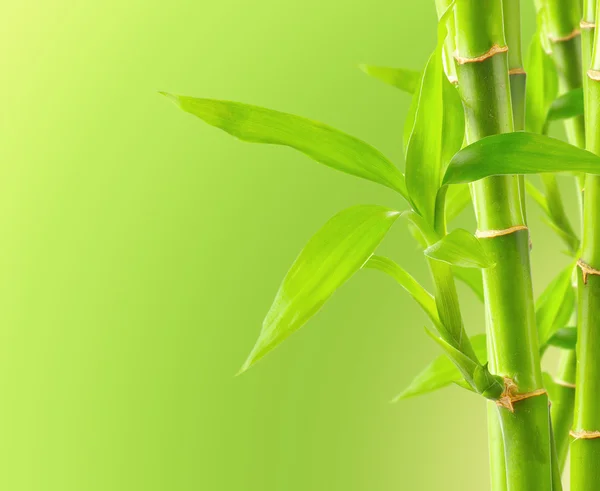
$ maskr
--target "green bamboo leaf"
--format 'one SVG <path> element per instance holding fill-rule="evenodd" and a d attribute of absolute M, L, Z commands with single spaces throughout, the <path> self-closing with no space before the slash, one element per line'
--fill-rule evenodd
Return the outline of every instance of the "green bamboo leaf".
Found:
<path fill-rule="evenodd" d="M 381 184 L 396 191 L 408 199 L 404 177 L 400 171 L 380 152 L 368 144 L 327 125 L 297 116 L 250 105 L 234 102 L 180 96 L 163 93 L 183 110 L 228 133 L 245 142 L 282 145 L 296 149 L 320 163 L 349 174 Z"/>
<path fill-rule="evenodd" d="M 448 164 L 455 153 L 461 149 L 465 138 L 465 127 L 464 110 L 462 102 L 456 86 L 449 82 L 445 74 L 442 75 L 443 107 L 442 146 L 441 160 L 442 168 L 442 177 Z"/>
<path fill-rule="evenodd" d="M 437 327 L 441 326 L 434 297 L 407 272 L 391 259 L 385 257 L 373 255 L 362 268 L 369 268 L 378 270 L 387 274 L 397 281 L 411 296 L 422 308 Z"/>
<path fill-rule="evenodd" d="M 460 372 L 464 379 L 472 388 L 476 392 L 483 395 L 487 398 L 493 399 L 497 399 L 503 391 L 503 383 L 501 378 L 490 373 L 486 366 L 482 365 L 477 361 L 473 360 L 427 329 L 426 330 L 427 334 L 441 347 Z"/>
<path fill-rule="evenodd" d="M 434 224 L 437 194 L 440 187 L 445 165 L 450 157 L 459 149 L 462 144 L 464 133 L 464 117 L 461 103 L 455 87 L 447 79 L 444 72 L 442 60 L 442 51 L 447 32 L 446 21 L 452 12 L 451 7 L 442 17 L 438 25 L 438 43 L 426 66 L 418 93 L 418 101 L 412 130 L 406 151 L 406 186 L 413 206 L 430 224 Z"/>
<path fill-rule="evenodd" d="M 422 75 L 421 79 L 417 88 L 417 92 L 412 95 L 411 102 L 407 115 L 405 119 L 403 130 L 403 155 L 406 157 L 408 146 L 413 129 L 415 124 L 415 120 L 418 106 L 420 93 L 420 87 L 422 83 Z"/>
<path fill-rule="evenodd" d="M 462 377 L 461 373 L 453 362 L 445 355 L 440 355 L 415 377 L 409 386 L 392 401 L 395 402 L 399 400 L 429 393 L 447 386 L 453 383 L 457 383 L 461 381 Z M 485 364 L 487 360 L 486 337 L 484 333 L 470 338 L 475 353 L 480 361 Z"/>
<path fill-rule="evenodd" d="M 395 68 L 362 64 L 359 68 L 366 74 L 387 84 L 397 88 L 409 94 L 414 94 L 420 84 L 421 76 L 421 72 L 413 70 L 401 68 Z"/>
<path fill-rule="evenodd" d="M 487 255 L 478 239 L 464 229 L 456 229 L 428 248 L 424 250 L 425 255 L 433 259 L 451 264 L 455 266 L 466 268 L 488 268 L 494 265 L 493 261 Z"/>
<path fill-rule="evenodd" d="M 411 200 L 416 210 L 430 223 L 434 223 L 435 201 L 441 181 L 442 165 L 441 166 L 443 111 L 442 81 L 443 71 L 441 60 L 441 52 L 436 49 L 428 61 L 420 88 L 414 126 L 411 134 L 406 153 L 406 185 Z"/>
<path fill-rule="evenodd" d="M 584 114 L 584 107 L 583 88 L 576 88 L 559 96 L 552 104 L 548 113 L 548 121 L 552 121 L 576 117 Z"/>
<path fill-rule="evenodd" d="M 556 383 L 552 375 L 547 372 L 543 372 L 542 376 L 544 388 L 547 390 L 549 399 L 553 403 L 558 400 L 560 400 L 560 387 Z"/>
<path fill-rule="evenodd" d="M 484 295 L 482 274 L 481 270 L 469 268 L 453 267 L 453 275 L 459 280 L 466 284 L 475 294 L 483 303 L 484 300 Z"/>
<path fill-rule="evenodd" d="M 494 175 L 533 174 L 543 173 L 580 172 L 595 174 L 600 174 L 600 158 L 592 153 L 547 136 L 523 132 L 516 132 L 486 137 L 460 150 L 452 159 L 444 177 L 444 184 L 452 184 L 472 182 Z"/>
<path fill-rule="evenodd" d="M 419 228 L 414 224 L 408 221 L 408 228 L 410 233 L 417 243 L 420 250 L 424 250 L 427 246 L 427 242 L 423 234 Z"/>
<path fill-rule="evenodd" d="M 559 190 L 557 180 L 555 174 L 542 174 L 541 177 L 545 187 L 544 193 L 527 180 L 525 181 L 527 194 L 535 201 L 545 214 L 543 221 L 566 243 L 570 255 L 574 256 L 579 248 L 579 239 L 573 229 L 562 205 L 562 197 Z"/>
<path fill-rule="evenodd" d="M 281 284 L 271 308 L 265 318 L 259 338 L 250 355 L 240 371 L 245 371 L 315 315 L 336 290 L 364 265 L 400 214 L 384 207 L 372 205 L 359 205 L 347 209 L 334 216 L 311 238 L 294 263 Z"/>
<path fill-rule="evenodd" d="M 540 346 L 544 346 L 557 330 L 565 327 L 574 309 L 574 292 L 572 286 L 572 276 L 574 265 L 571 264 L 561 271 L 546 288 L 540 296 L 536 304 L 536 321 L 538 332 Z"/>
<path fill-rule="evenodd" d="M 558 93 L 558 78 L 554 62 L 551 58 L 544 50 L 541 44 L 541 36 L 539 30 L 533 37 L 528 52 L 526 63 L 527 74 L 526 97 L 526 115 L 525 126 L 526 130 L 535 133 L 543 133 L 544 131 L 549 110 Z M 544 25 L 540 22 L 539 26 Z"/>
<path fill-rule="evenodd" d="M 576 348 L 577 338 L 577 331 L 576 327 L 564 327 L 554 332 L 546 344 L 553 346 L 564 349 L 573 350 Z"/>
<path fill-rule="evenodd" d="M 580 242 L 566 214 L 556 175 L 552 174 L 542 174 L 541 177 L 545 190 L 545 195 L 547 206 L 547 216 L 551 223 L 552 228 L 558 233 L 561 238 L 566 244 L 571 254 L 574 255 L 578 252 Z"/>
<path fill-rule="evenodd" d="M 532 183 L 528 180 L 525 181 L 526 189 L 528 194 L 538 205 L 546 215 L 550 214 L 549 210 L 549 206 L 546 198 L 544 194 Z"/>
<path fill-rule="evenodd" d="M 456 219 L 467 206 L 472 204 L 471 196 L 469 186 L 466 184 L 461 184 L 457 185 L 453 185 L 448 187 L 446 198 L 446 221 L 449 223 Z"/>

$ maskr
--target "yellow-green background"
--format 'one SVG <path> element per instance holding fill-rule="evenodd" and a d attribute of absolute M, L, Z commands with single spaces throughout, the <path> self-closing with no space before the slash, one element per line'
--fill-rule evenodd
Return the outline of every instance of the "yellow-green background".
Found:
<path fill-rule="evenodd" d="M 243 144 L 179 111 L 156 90 L 255 103 L 325 121 L 369 141 L 402 165 L 399 136 L 410 98 L 363 75 L 355 66 L 361 62 L 421 68 L 434 45 L 435 29 L 433 1 L 249 0 L 3 1 L 0 14 L 0 489 L 10 491 L 292 491 L 483 490 L 487 485 L 484 403 L 458 388 L 393 405 L 388 402 L 438 350 L 422 331 L 427 319 L 392 281 L 375 272 L 359 272 L 306 328 L 244 376 L 233 377 L 251 347 L 281 278 L 306 240 L 336 211 L 356 203 L 376 203 L 403 208 L 401 199 L 385 188 L 337 173 L 287 149 Z M 537 291 L 551 276 L 561 260 L 559 243 L 541 224 L 532 210 Z M 381 248 L 426 282 L 425 266 L 401 220 Z M 466 322 L 471 332 L 482 331 L 482 310 L 473 296 L 461 286 Z M 524 1 L 526 39 L 532 32 L 533 7 Z"/>

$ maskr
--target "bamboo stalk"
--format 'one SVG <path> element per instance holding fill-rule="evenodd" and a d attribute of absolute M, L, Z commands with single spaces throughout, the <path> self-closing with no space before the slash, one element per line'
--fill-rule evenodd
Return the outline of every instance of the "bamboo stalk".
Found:
<path fill-rule="evenodd" d="M 552 401 L 551 414 L 558 459 L 559 469 L 563 469 L 566 461 L 569 447 L 569 432 L 573 423 L 575 396 L 576 354 L 574 350 L 565 350 L 561 357 L 560 362 L 555 381 L 557 385 L 556 396 Z"/>
<path fill-rule="evenodd" d="M 559 91 L 563 93 L 583 86 L 582 69 L 582 49 L 585 49 L 586 37 L 590 32 L 590 24 L 581 20 L 581 5 L 579 0 L 546 0 L 545 32 L 549 39 L 552 50 L 550 55 L 556 65 L 559 81 Z M 560 386 L 557 400 L 553 401 L 551 416 L 559 471 L 564 470 L 569 446 L 569 431 L 573 421 L 575 390 L 569 385 L 574 385 L 575 379 L 576 356 L 574 351 L 564 351 L 561 355 L 557 377 L 566 385 Z M 584 116 L 565 120 L 564 125 L 568 142 L 581 148 L 585 148 L 585 123 Z M 562 202 L 551 203 L 557 210 L 556 215 L 564 217 L 563 222 L 565 227 L 570 227 Z M 552 175 L 543 176 L 544 187 L 557 186 L 556 176 Z M 584 182 L 582 176 L 577 176 L 577 193 L 581 207 L 582 203 L 582 191 Z M 557 189 L 553 193 L 559 196 Z"/>
<path fill-rule="evenodd" d="M 578 283 L 578 332 L 577 355 L 578 360 L 574 426 L 572 434 L 575 438 L 571 445 L 571 491 L 589 491 L 597 489 L 600 482 L 600 397 L 600 339 L 600 258 L 600 176 L 587 175 L 584 198 L 584 226 Z M 587 149 L 600 155 L 600 83 L 600 77 L 596 76 L 600 68 L 600 41 L 596 30 L 594 37 L 593 49 L 587 83 L 586 132 Z M 596 24 L 598 21 L 598 13 L 596 13 Z"/>
<path fill-rule="evenodd" d="M 587 70 L 590 66 L 595 30 L 595 16 L 597 0 L 584 0 L 582 18 L 580 24 L 581 33 L 582 57 L 582 76 L 584 85 L 587 85 Z"/>
<path fill-rule="evenodd" d="M 497 408 L 503 431 L 507 480 L 507 489 L 511 491 L 531 490 L 548 491 L 552 489 L 550 430 L 547 396 L 543 393 L 534 310 L 529 258 L 529 235 L 527 230 L 520 230 L 510 234 L 481 240 L 496 263 L 496 267 L 483 271 L 488 334 L 494 348 L 494 358 L 496 373 L 514 380 L 518 393 L 536 393 L 537 397 L 529 397 L 514 404 L 514 413 L 504 407 Z M 491 134 L 510 132 L 514 129 L 508 71 L 508 58 L 504 33 L 502 3 L 497 0 L 456 0 L 457 70 L 460 91 L 465 109 L 467 142 L 471 143 Z M 524 224 L 518 179 L 510 175 L 485 179 L 475 183 L 472 188 L 479 230 L 502 230 Z"/>
<path fill-rule="evenodd" d="M 503 12 L 506 41 L 508 48 L 508 63 L 514 130 L 519 132 L 525 129 L 526 74 L 523 65 L 521 42 L 521 29 L 520 0 L 503 0 Z M 506 491 L 508 487 L 506 471 L 505 451 L 501 423 L 495 406 L 488 403 L 488 442 L 490 466 L 490 478 L 492 491 Z M 490 341 L 488 348 L 490 369 L 494 373 L 497 369 L 497 363 L 495 357 L 495 349 Z M 525 187 L 524 176 L 520 175 L 519 180 L 519 192 L 522 204 L 525 203 Z M 523 205 L 522 210 L 524 219 L 526 220 L 526 209 Z"/>
<path fill-rule="evenodd" d="M 580 0 L 546 0 L 546 33 L 550 41 L 552 51 L 551 55 L 557 68 L 559 83 L 559 89 L 561 93 L 582 87 L 583 82 L 582 71 L 582 51 L 580 20 L 582 15 L 581 11 Z M 565 121 L 564 125 L 569 142 L 585 149 L 585 140 L 584 117 L 580 116 Z"/>

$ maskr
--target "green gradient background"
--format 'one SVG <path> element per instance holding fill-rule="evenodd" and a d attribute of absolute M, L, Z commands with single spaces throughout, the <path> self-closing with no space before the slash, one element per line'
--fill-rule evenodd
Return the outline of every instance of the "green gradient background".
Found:
<path fill-rule="evenodd" d="M 365 139 L 401 164 L 400 135 L 409 97 L 365 77 L 355 68 L 360 61 L 421 68 L 435 42 L 434 2 L 309 0 L 283 3 L 273 0 L 170 1 L 140 0 L 91 2 L 23 0 L 3 3 L 0 13 L 0 150 L 0 489 L 13 491 L 294 490 L 483 490 L 488 484 L 484 402 L 457 388 L 392 406 L 388 402 L 438 350 L 422 331 L 427 319 L 392 281 L 373 271 L 359 272 L 308 326 L 243 377 L 232 377 L 251 348 L 281 278 L 307 239 L 336 211 L 356 203 L 375 203 L 404 208 L 400 198 L 384 188 L 326 169 L 287 149 L 244 145 L 176 110 L 157 90 L 250 102 L 322 120 Z M 538 221 L 539 212 L 532 210 L 537 291 L 563 261 L 559 242 Z M 401 221 L 381 248 L 425 280 L 426 267 Z M 482 331 L 482 310 L 473 296 L 461 287 L 466 322 L 471 333 Z M 526 4 L 526 40 L 532 32 L 533 8 Z"/>

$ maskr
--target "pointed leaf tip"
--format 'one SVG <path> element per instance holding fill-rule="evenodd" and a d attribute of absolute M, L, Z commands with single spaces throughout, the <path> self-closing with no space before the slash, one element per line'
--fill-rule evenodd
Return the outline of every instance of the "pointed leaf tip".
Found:
<path fill-rule="evenodd" d="M 165 91 L 158 91 L 159 94 L 165 97 L 170 100 L 174 103 L 178 105 L 179 105 L 180 101 L 179 102 L 179 97 L 175 95 Z"/>
<path fill-rule="evenodd" d="M 182 110 L 245 142 L 287 146 L 303 153 L 314 160 L 333 169 L 383 185 L 408 198 L 404 176 L 400 170 L 378 150 L 365 142 L 325 124 L 295 115 L 256 106 L 230 101 L 189 97 L 163 93 L 168 97 Z"/>
<path fill-rule="evenodd" d="M 578 148 L 560 140 L 547 136 L 524 132 L 515 132 L 489 136 L 484 138 L 462 149 L 453 156 L 444 177 L 444 184 L 451 184 L 473 182 L 494 175 L 533 174 L 545 173 L 578 172 L 593 174 L 600 174 L 600 157 L 588 151 Z"/>
<path fill-rule="evenodd" d="M 273 303 L 264 320 L 258 340 L 239 373 L 243 373 L 296 331 L 318 312 L 331 296 L 367 262 L 400 213 L 381 206 L 373 205 L 359 205 L 344 210 L 333 217 L 310 239 L 288 272 L 281 285 Z"/>

